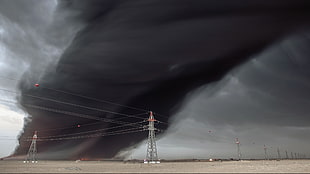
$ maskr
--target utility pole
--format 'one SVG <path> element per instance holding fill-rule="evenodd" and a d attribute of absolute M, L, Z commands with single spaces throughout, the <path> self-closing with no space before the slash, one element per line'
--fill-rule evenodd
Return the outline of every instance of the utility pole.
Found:
<path fill-rule="evenodd" d="M 32 163 L 37 163 L 37 161 L 36 157 L 37 151 L 36 142 L 38 137 L 37 136 L 37 131 L 35 131 L 33 136 L 31 144 L 27 154 L 26 160 L 23 162 L 25 163 L 27 162 L 28 164 L 31 160 Z"/>
<path fill-rule="evenodd" d="M 267 149 L 268 148 L 264 145 L 265 158 L 265 160 L 268 160 Z"/>
<path fill-rule="evenodd" d="M 235 141 L 236 145 L 237 143 L 237 148 L 238 160 L 242 159 L 241 158 L 240 146 L 240 142 L 238 138 L 236 138 Z"/>
<path fill-rule="evenodd" d="M 159 159 L 158 158 L 156 143 L 155 138 L 155 130 L 156 130 L 154 126 L 154 122 L 156 121 L 154 118 L 153 112 L 151 110 L 150 113 L 148 121 L 149 122 L 148 127 L 149 132 L 148 136 L 147 149 L 146 161 L 145 159 L 144 163 L 160 163 Z"/>
<path fill-rule="evenodd" d="M 285 151 L 286 155 L 286 159 L 290 158 L 288 157 L 288 153 L 286 149 Z"/>

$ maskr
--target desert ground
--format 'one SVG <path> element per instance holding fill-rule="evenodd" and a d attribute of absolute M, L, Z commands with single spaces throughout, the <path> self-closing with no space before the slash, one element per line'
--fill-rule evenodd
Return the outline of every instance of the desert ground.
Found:
<path fill-rule="evenodd" d="M 263 160 L 251 161 L 247 160 L 237 161 L 231 161 L 197 162 L 163 162 L 159 164 L 148 164 L 127 162 L 101 161 L 38 161 L 38 163 L 23 163 L 23 161 L 8 161 L 4 160 L 0 162 L 0 173 L 228 173 L 252 173 L 250 172 L 259 173 L 310 173 L 310 160 L 271 160 L 267 161 Z"/>

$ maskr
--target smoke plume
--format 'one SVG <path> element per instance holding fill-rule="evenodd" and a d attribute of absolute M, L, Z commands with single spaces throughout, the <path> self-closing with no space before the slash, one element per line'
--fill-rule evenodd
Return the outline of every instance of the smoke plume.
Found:
<path fill-rule="evenodd" d="M 169 136 L 170 132 L 177 134 L 178 128 L 188 132 L 182 137 L 192 143 L 186 144 L 185 149 L 197 148 L 196 140 L 205 142 L 202 135 L 193 136 L 193 132 L 204 132 L 200 128 L 210 125 L 217 130 L 222 127 L 218 138 L 207 140 L 216 143 L 228 143 L 225 138 L 236 135 L 228 130 L 244 132 L 244 139 L 251 133 L 255 134 L 255 130 L 248 131 L 252 125 L 263 125 L 268 128 L 286 126 L 296 127 L 307 126 L 308 98 L 309 80 L 306 55 L 310 53 L 296 48 L 295 41 L 308 43 L 307 39 L 303 40 L 309 28 L 310 4 L 307 0 L 290 1 L 284 0 L 261 1 L 257 0 L 218 1 L 214 0 L 193 1 L 187 0 L 170 0 L 166 1 L 146 0 L 121 1 L 117 0 L 73 0 L 58 2 L 48 21 L 40 16 L 41 12 L 29 12 L 35 2 L 26 1 L 25 9 L 26 18 L 16 22 L 40 37 L 31 37 L 26 40 L 41 39 L 45 42 L 33 42 L 38 50 L 43 49 L 48 45 L 53 49 L 45 51 L 37 57 L 45 57 L 33 62 L 24 74 L 19 84 L 22 94 L 20 102 L 32 120 L 26 124 L 16 154 L 24 154 L 27 150 L 29 143 L 22 140 L 26 137 L 32 136 L 34 130 L 38 130 L 38 136 L 54 136 L 98 129 L 106 129 L 117 124 L 102 121 L 102 119 L 120 119 L 124 122 L 139 122 L 137 118 L 122 116 L 114 113 L 133 115 L 145 113 L 144 118 L 148 116 L 146 111 L 152 110 L 160 121 L 169 123 L 169 125 L 158 125 L 162 129 L 168 128 L 167 134 L 159 142 L 165 142 L 173 146 L 175 136 Z M 84 158 L 111 158 L 123 149 L 137 145 L 147 137 L 146 131 L 135 133 L 93 138 L 40 142 L 39 150 L 43 158 L 69 159 Z M 8 10 L 7 17 L 21 16 L 24 11 Z M 92 116 L 98 120 L 66 114 L 62 111 Z M 95 110 L 52 101 L 52 100 L 101 109 Z M 78 129 L 54 129 L 63 127 L 75 127 L 81 125 Z M 80 97 L 80 95 L 98 99 L 97 101 Z M 296 58 L 288 59 L 288 55 L 293 53 Z M 99 100 L 110 101 L 119 105 L 98 101 Z M 296 122 L 292 123 L 292 115 L 296 116 Z M 284 42 L 290 35 L 296 37 Z M 188 120 L 190 124 L 185 124 L 180 120 Z M 282 50 L 276 45 L 284 45 Z M 16 48 L 15 52 L 25 52 Z M 41 87 L 33 87 L 36 82 Z M 53 131 L 40 131 L 52 128 Z M 198 127 L 188 127 L 192 124 Z M 35 98 L 30 95 L 44 98 Z M 130 107 L 144 109 L 139 110 Z"/>

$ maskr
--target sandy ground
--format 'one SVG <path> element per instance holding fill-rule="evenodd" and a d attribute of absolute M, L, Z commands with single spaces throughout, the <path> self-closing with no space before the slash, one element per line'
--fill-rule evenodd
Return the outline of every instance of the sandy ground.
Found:
<path fill-rule="evenodd" d="M 0 173 L 196 173 L 200 172 L 205 173 L 242 173 L 246 172 L 251 173 L 251 172 L 258 173 L 260 172 L 265 173 L 310 173 L 310 160 L 292 160 L 270 161 L 260 160 L 262 161 L 227 161 L 221 162 L 217 161 L 213 162 L 163 162 L 159 164 L 128 163 L 120 162 L 92 161 L 82 161 L 78 162 L 74 161 L 38 161 L 38 163 L 23 163 L 23 161 L 0 161 Z"/>

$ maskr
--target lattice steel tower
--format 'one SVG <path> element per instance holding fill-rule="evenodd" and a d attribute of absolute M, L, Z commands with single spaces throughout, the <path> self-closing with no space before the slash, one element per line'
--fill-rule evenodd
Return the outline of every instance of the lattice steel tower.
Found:
<path fill-rule="evenodd" d="M 36 155 L 37 153 L 36 140 L 37 142 L 37 131 L 35 131 L 33 136 L 32 140 L 27 156 L 26 161 L 23 161 L 29 163 L 27 162 L 32 161 L 32 163 L 37 163 Z"/>
<path fill-rule="evenodd" d="M 267 149 L 266 145 L 264 145 L 265 158 L 265 160 L 268 160 Z"/>
<path fill-rule="evenodd" d="M 240 146 L 240 142 L 238 138 L 237 139 L 236 137 L 235 142 L 237 145 L 238 161 L 239 159 L 240 161 L 242 154 L 241 156 Z"/>
<path fill-rule="evenodd" d="M 153 113 L 151 110 L 150 113 L 148 121 L 149 122 L 148 127 L 149 132 L 148 137 L 147 146 L 147 150 L 146 161 L 145 159 L 144 163 L 160 163 L 159 159 L 158 158 L 156 143 L 155 138 L 155 132 L 156 128 L 154 127 L 154 123 L 156 120 L 155 121 Z"/>

